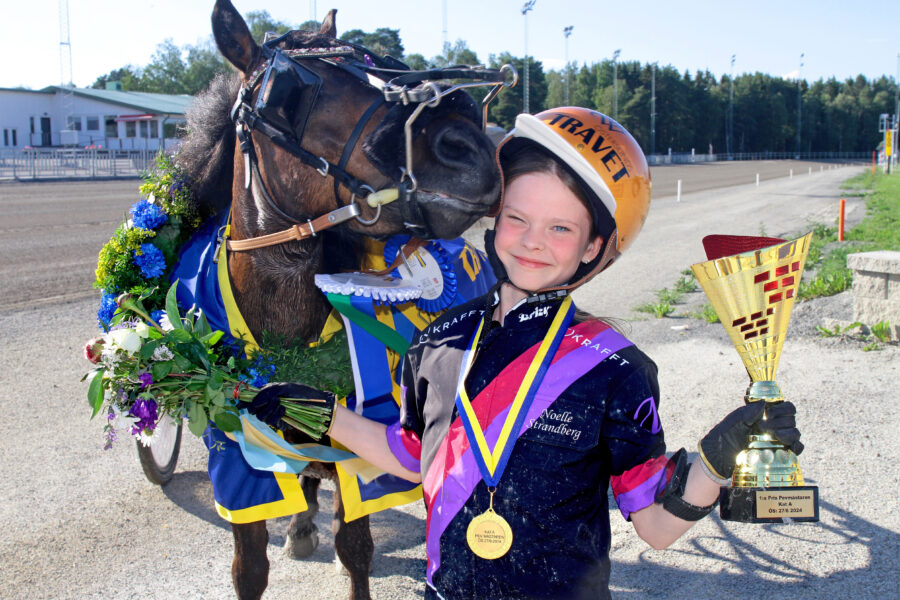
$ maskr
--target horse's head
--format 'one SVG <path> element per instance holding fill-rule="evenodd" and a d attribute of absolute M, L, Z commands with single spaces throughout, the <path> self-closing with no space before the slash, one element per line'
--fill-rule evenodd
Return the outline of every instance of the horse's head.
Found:
<path fill-rule="evenodd" d="M 498 197 L 501 186 L 492 143 L 481 130 L 481 114 L 473 100 L 462 89 L 440 97 L 438 87 L 404 71 L 406 67 L 394 59 L 377 57 L 362 48 L 337 40 L 333 9 L 317 33 L 294 31 L 260 45 L 253 40 L 246 24 L 228 0 L 218 0 L 212 15 L 214 37 L 223 56 L 241 72 L 242 86 L 232 115 L 237 125 L 233 192 L 249 199 L 235 237 L 252 237 L 266 234 L 331 213 L 335 220 L 346 219 L 347 227 L 369 236 L 383 236 L 407 230 L 422 237 L 454 238 L 487 213 Z M 400 199 L 383 206 L 370 205 L 393 198 L 397 189 Z M 396 81 L 411 83 L 397 88 L 393 97 L 388 92 Z"/>

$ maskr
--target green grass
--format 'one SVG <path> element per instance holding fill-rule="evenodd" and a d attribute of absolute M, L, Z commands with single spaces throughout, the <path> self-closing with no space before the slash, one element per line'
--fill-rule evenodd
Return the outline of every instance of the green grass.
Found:
<path fill-rule="evenodd" d="M 853 329 L 860 328 L 863 324 L 858 321 L 844 327 L 839 326 L 841 325 L 835 325 L 833 329 L 818 325 L 815 328 L 821 337 L 836 337 L 844 334 Z"/>
<path fill-rule="evenodd" d="M 674 287 L 675 292 L 682 294 L 693 292 L 697 289 L 697 284 L 692 272 L 690 276 L 682 276 L 676 283 Z"/>
<path fill-rule="evenodd" d="M 670 303 L 661 301 L 657 303 L 648 303 L 640 305 L 635 308 L 636 311 L 651 314 L 658 318 L 662 318 L 667 316 L 675 310 Z"/>
<path fill-rule="evenodd" d="M 673 304 L 677 304 L 682 298 L 684 294 L 675 290 L 669 290 L 668 288 L 664 288 L 657 291 L 656 295 L 660 303 Z"/>
<path fill-rule="evenodd" d="M 718 315 L 713 307 L 710 303 L 706 303 L 701 307 L 699 311 L 694 312 L 690 316 L 700 319 L 710 324 L 720 322 Z"/>
<path fill-rule="evenodd" d="M 806 299 L 837 294 L 852 287 L 852 273 L 846 266 L 846 258 L 849 253 L 882 250 L 900 250 L 900 176 L 867 172 L 846 181 L 842 187 L 850 192 L 866 197 L 866 216 L 860 224 L 845 234 L 845 243 L 836 246 L 837 232 L 835 228 L 819 224 L 813 227 L 813 239 L 807 259 L 806 270 L 816 270 L 816 277 L 801 283 L 798 293 L 799 298 Z"/>

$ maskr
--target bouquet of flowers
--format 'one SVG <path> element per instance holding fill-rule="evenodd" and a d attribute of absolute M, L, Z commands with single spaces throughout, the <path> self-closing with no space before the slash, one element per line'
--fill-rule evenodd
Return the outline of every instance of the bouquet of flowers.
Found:
<path fill-rule="evenodd" d="M 138 297 L 128 294 L 119 295 L 108 333 L 88 341 L 85 348 L 85 357 L 97 366 L 82 379 L 89 379 L 88 398 L 93 417 L 103 411 L 107 419 L 105 430 L 108 449 L 116 439 L 118 430 L 127 430 L 146 445 L 152 444 L 154 431 L 160 419 L 167 415 L 177 422 L 186 417 L 191 432 L 200 437 L 210 421 L 225 432 L 241 429 L 237 403 L 251 401 L 260 389 L 248 383 L 248 375 L 255 362 L 242 357 L 241 350 L 219 343 L 225 333 L 212 330 L 203 314 L 193 309 L 183 315 L 179 312 L 176 299 L 176 281 L 165 296 L 166 311 L 158 323 L 149 313 L 142 303 L 155 292 L 150 290 Z M 326 431 L 330 417 L 330 410 L 309 405 L 308 400 L 302 402 L 283 399 L 290 425 L 317 439 Z"/>

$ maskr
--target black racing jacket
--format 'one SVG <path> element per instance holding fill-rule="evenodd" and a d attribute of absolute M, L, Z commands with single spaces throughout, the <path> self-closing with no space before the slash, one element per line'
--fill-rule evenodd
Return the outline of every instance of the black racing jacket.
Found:
<path fill-rule="evenodd" d="M 494 510 L 509 522 L 514 536 L 511 551 L 496 560 L 479 559 L 468 547 L 465 534 L 471 519 L 488 510 L 490 495 L 482 480 L 440 538 L 440 566 L 432 576 L 426 596 L 448 599 L 581 598 L 608 598 L 610 532 L 608 490 L 610 478 L 666 452 L 663 431 L 640 418 L 639 407 L 650 396 L 658 407 L 659 394 L 655 364 L 637 348 L 631 345 L 613 354 L 570 385 L 516 442 L 494 496 Z M 486 309 L 491 310 L 484 296 L 445 313 L 420 335 L 406 355 L 402 378 L 405 389 L 400 425 L 421 440 L 421 471 L 424 478 L 456 414 L 455 398 L 462 357 Z M 465 384 L 470 398 L 475 398 L 509 363 L 543 339 L 558 306 L 559 300 L 544 304 L 522 302 L 507 314 L 502 327 L 495 321 L 488 325 Z"/>

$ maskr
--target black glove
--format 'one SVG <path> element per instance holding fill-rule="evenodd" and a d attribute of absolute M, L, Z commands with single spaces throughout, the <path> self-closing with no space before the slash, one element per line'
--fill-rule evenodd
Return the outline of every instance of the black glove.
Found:
<path fill-rule="evenodd" d="M 331 411 L 325 431 L 316 435 L 303 431 L 313 439 L 317 441 L 327 433 L 333 414 L 335 399 L 334 394 L 316 389 L 302 384 L 283 382 L 266 384 L 250 402 L 238 402 L 238 408 L 245 408 L 252 414 L 273 428 L 283 431 L 294 428 L 283 420 L 286 410 L 285 406 L 281 402 L 281 398 L 288 398 L 295 403 L 303 405 L 307 399 L 309 405 L 327 409 Z"/>
<path fill-rule="evenodd" d="M 800 433 L 795 424 L 795 406 L 789 402 L 768 403 L 761 401 L 756 401 L 735 410 L 728 415 L 705 436 L 701 440 L 699 446 L 701 458 L 714 474 L 724 480 L 732 476 L 736 456 L 746 447 L 751 433 L 769 433 L 797 455 L 803 451 L 803 444 L 799 441 Z"/>
<path fill-rule="evenodd" d="M 286 430 L 289 426 L 281 420 L 285 413 L 285 407 L 280 404 L 281 397 L 291 395 L 287 390 L 295 385 L 290 383 L 270 383 L 263 387 L 250 402 L 240 401 L 237 405 L 239 409 L 246 409 L 253 415 L 275 429 Z"/>

